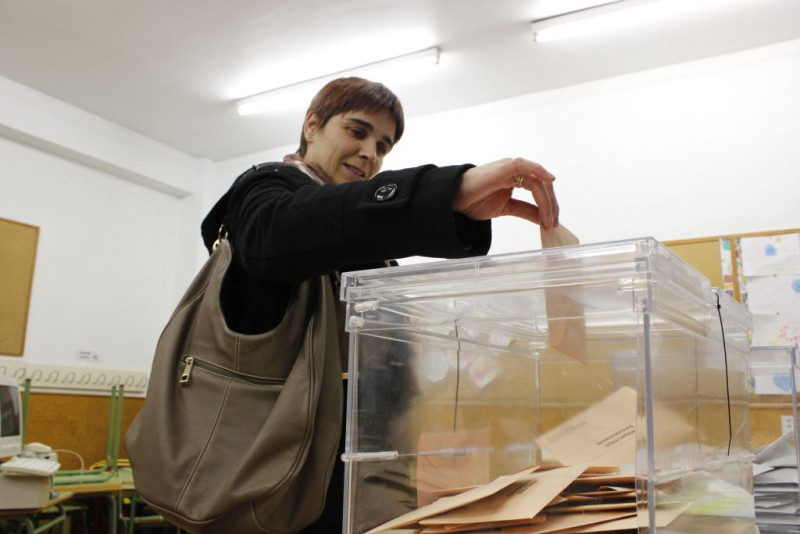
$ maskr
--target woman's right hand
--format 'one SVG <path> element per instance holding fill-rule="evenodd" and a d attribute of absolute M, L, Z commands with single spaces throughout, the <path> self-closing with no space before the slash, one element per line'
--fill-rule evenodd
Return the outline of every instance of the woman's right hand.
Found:
<path fill-rule="evenodd" d="M 508 158 L 469 169 L 462 175 L 461 184 L 453 200 L 453 210 L 475 220 L 484 220 L 506 215 L 516 216 L 538 224 L 548 230 L 558 225 L 559 208 L 553 188 L 555 177 L 539 164 L 522 158 Z M 531 191 L 533 203 L 513 198 L 512 193 L 515 186 Z"/>

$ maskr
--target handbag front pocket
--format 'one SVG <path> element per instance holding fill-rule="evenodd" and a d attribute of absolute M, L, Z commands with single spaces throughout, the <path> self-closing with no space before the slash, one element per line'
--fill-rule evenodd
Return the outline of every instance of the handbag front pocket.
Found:
<path fill-rule="evenodd" d="M 250 374 L 240 373 L 212 363 L 187 355 L 184 359 L 184 368 L 178 383 L 182 385 L 188 385 L 191 380 L 191 376 L 195 366 L 200 369 L 217 375 L 221 377 L 245 382 L 256 385 L 269 386 L 283 386 L 286 382 L 286 378 L 268 377 L 255 376 Z"/>
<path fill-rule="evenodd" d="M 274 377 L 260 377 L 239 373 L 193 356 L 186 356 L 177 392 L 179 399 L 177 405 L 186 408 L 192 420 L 189 430 L 195 438 L 183 445 L 191 444 L 190 450 L 180 450 L 183 467 L 182 485 L 175 503 L 175 510 L 192 518 L 211 518 L 225 511 L 214 509 L 215 503 L 223 503 L 228 510 L 233 502 L 244 503 L 259 495 L 268 494 L 282 482 L 274 474 L 290 470 L 297 460 L 299 444 L 303 442 L 306 429 L 296 416 L 287 418 L 289 402 L 280 402 L 286 379 Z"/>

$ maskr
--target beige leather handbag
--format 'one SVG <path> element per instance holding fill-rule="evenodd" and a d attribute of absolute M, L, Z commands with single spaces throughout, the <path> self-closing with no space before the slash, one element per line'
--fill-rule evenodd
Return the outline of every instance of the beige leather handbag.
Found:
<path fill-rule="evenodd" d="M 157 343 L 145 404 L 126 434 L 125 443 L 130 458 L 136 490 L 146 502 L 171 522 L 193 533 L 293 533 L 315 521 L 322 511 L 338 445 L 341 425 L 342 385 L 334 293 L 328 276 L 315 277 L 299 286 L 280 325 L 266 333 L 245 336 L 227 329 L 219 302 L 222 282 L 233 255 L 229 241 L 223 239 L 180 301 Z"/>

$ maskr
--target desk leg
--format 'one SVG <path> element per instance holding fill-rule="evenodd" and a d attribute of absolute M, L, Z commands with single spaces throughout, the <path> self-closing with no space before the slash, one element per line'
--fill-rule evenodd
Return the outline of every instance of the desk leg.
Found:
<path fill-rule="evenodd" d="M 108 517 L 108 529 L 109 534 L 117 534 L 117 499 L 115 495 L 109 494 L 105 496 L 107 501 Z"/>
<path fill-rule="evenodd" d="M 15 523 L 20 522 L 28 534 L 39 534 L 43 532 L 48 532 L 57 525 L 64 523 L 67 519 L 67 514 L 62 505 L 58 505 L 58 515 L 51 519 L 47 519 L 45 523 L 40 526 L 36 526 L 39 521 L 38 514 L 14 516 L 7 519 Z"/>
<path fill-rule="evenodd" d="M 136 495 L 135 493 L 131 496 L 130 509 L 129 520 L 127 524 L 127 529 L 126 534 L 133 534 L 135 530 L 136 506 Z"/>
<path fill-rule="evenodd" d="M 23 520 L 26 531 L 30 534 L 38 534 L 50 531 L 53 528 L 57 525 L 64 523 L 66 519 L 66 514 L 64 506 L 60 504 L 58 505 L 59 515 L 49 520 L 47 520 L 45 524 L 37 527 L 33 519 L 27 515 L 21 518 Z"/>
<path fill-rule="evenodd" d="M 58 524 L 63 524 L 66 520 L 66 515 L 64 510 L 62 507 L 61 511 L 61 515 L 49 521 L 45 524 L 31 531 L 36 534 L 48 532 Z"/>

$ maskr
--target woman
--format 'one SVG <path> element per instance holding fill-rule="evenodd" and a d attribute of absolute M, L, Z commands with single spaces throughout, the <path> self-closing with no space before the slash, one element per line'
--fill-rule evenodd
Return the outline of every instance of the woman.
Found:
<path fill-rule="evenodd" d="M 558 206 L 552 187 L 554 177 L 539 164 L 523 159 L 508 159 L 480 166 L 465 165 L 448 167 L 427 166 L 379 173 L 383 160 L 404 133 L 403 110 L 397 97 L 383 85 L 359 78 L 341 78 L 328 83 L 312 101 L 303 124 L 299 150 L 281 163 L 267 163 L 257 167 L 264 172 L 243 174 L 203 221 L 202 234 L 209 251 L 226 213 L 235 259 L 224 284 L 223 309 L 230 328 L 247 335 L 264 332 L 279 324 L 294 287 L 309 277 L 388 265 L 386 260 L 416 255 L 450 258 L 487 254 L 491 241 L 490 219 L 502 215 L 518 216 L 549 229 L 558 225 Z M 341 532 L 342 464 L 338 461 L 322 518 L 303 532 Z M 530 190 L 534 203 L 511 198 L 515 186 Z"/>

